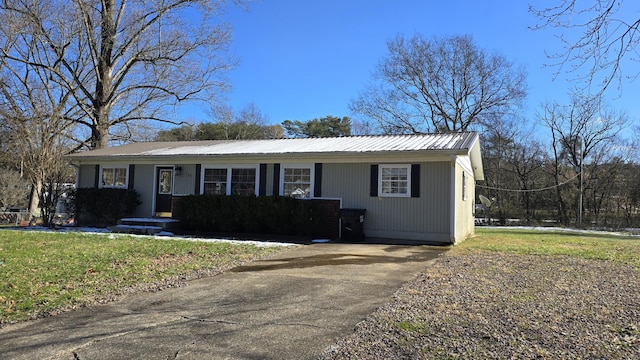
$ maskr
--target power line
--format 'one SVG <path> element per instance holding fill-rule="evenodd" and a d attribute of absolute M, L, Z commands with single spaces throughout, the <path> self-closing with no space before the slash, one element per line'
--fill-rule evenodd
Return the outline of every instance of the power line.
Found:
<path fill-rule="evenodd" d="M 525 189 L 527 190 L 519 189 L 509 189 L 493 187 L 481 185 L 476 184 L 477 187 L 479 187 L 492 190 L 510 192 L 519 192 L 523 193 L 528 192 L 537 192 L 550 190 L 564 185 L 579 177 L 579 173 L 573 177 L 559 184 L 543 188 L 535 189 Z"/>

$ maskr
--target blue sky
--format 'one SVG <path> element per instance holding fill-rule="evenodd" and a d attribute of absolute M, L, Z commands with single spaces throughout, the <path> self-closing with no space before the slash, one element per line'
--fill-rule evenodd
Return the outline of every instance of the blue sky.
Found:
<path fill-rule="evenodd" d="M 470 33 L 480 48 L 502 54 L 515 63 L 524 67 L 528 75 L 528 96 L 525 117 L 532 119 L 542 102 L 555 100 L 565 104 L 573 75 L 561 76 L 553 81 L 554 68 L 544 67 L 550 61 L 544 53 L 558 51 L 561 45 L 550 30 L 533 31 L 528 28 L 539 21 L 528 11 L 528 1 L 498 0 L 450 0 L 446 1 L 426 0 L 371 0 L 367 1 L 331 0 L 318 1 L 265 0 L 251 3 L 248 11 L 232 8 L 223 18 L 233 27 L 234 38 L 231 51 L 239 61 L 239 66 L 229 74 L 233 89 L 228 96 L 228 104 L 237 110 L 252 102 L 270 119 L 270 123 L 280 123 L 285 120 L 307 120 L 328 115 L 356 117 L 348 109 L 348 103 L 362 91 L 377 63 L 385 54 L 387 41 L 400 33 L 410 37 L 419 32 L 427 38 Z M 621 93 L 614 90 L 608 105 L 627 112 L 634 121 L 640 114 L 640 108 L 636 105 L 639 93 L 635 84 L 626 82 Z M 190 121 L 206 120 L 206 114 L 192 108 Z"/>

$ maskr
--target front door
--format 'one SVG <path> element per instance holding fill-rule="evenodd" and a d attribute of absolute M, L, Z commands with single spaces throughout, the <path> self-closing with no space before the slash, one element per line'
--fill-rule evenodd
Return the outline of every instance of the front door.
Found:
<path fill-rule="evenodd" d="M 156 191 L 155 212 L 155 216 L 162 217 L 172 217 L 172 204 L 173 182 L 173 167 L 158 167 L 156 171 L 156 180 L 157 186 Z"/>

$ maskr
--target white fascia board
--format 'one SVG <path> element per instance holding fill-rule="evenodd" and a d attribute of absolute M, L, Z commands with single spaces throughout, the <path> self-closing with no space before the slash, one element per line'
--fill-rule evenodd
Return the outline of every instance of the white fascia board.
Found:
<path fill-rule="evenodd" d="M 163 163 L 182 164 L 217 163 L 221 164 L 256 163 L 369 163 L 392 162 L 429 162 L 448 161 L 452 155 L 466 155 L 468 152 L 436 151 L 429 151 L 386 152 L 368 153 L 348 153 L 344 152 L 328 153 L 294 154 L 249 154 L 227 155 L 181 155 L 159 156 L 129 156 L 125 155 L 115 156 L 86 157 L 74 159 L 74 163 L 82 164 L 124 163 L 147 164 L 154 164 Z"/>
<path fill-rule="evenodd" d="M 484 174 L 479 138 L 478 136 L 470 148 L 468 152 L 471 161 L 471 165 L 473 169 L 474 177 L 476 181 L 481 181 L 485 179 Z"/>

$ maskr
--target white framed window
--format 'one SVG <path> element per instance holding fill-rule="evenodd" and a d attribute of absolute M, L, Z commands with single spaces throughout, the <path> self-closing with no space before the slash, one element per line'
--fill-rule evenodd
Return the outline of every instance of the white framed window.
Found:
<path fill-rule="evenodd" d="M 257 168 L 232 168 L 231 173 L 230 185 L 231 195 L 257 195 L 257 188 L 256 184 Z"/>
<path fill-rule="evenodd" d="M 378 196 L 385 197 L 411 197 L 411 164 L 379 164 L 378 183 Z"/>
<path fill-rule="evenodd" d="M 123 165 L 119 166 L 101 166 L 100 171 L 100 187 L 105 188 L 127 188 L 128 182 L 128 167 Z"/>
<path fill-rule="evenodd" d="M 463 171 L 462 174 L 462 200 L 465 201 L 467 200 L 468 196 L 467 181 L 467 177 L 466 172 Z"/>
<path fill-rule="evenodd" d="M 258 167 L 251 165 L 236 165 L 224 167 L 215 166 L 209 167 L 204 167 L 202 175 L 202 193 L 216 195 L 257 195 L 259 187 L 258 180 Z"/>
<path fill-rule="evenodd" d="M 204 181 L 203 192 L 204 194 L 219 195 L 227 195 L 227 168 L 208 168 L 204 170 Z"/>
<path fill-rule="evenodd" d="M 310 198 L 313 196 L 314 176 L 314 167 L 308 164 L 296 165 L 285 164 L 281 166 L 280 185 L 280 195 L 298 198 Z"/>

